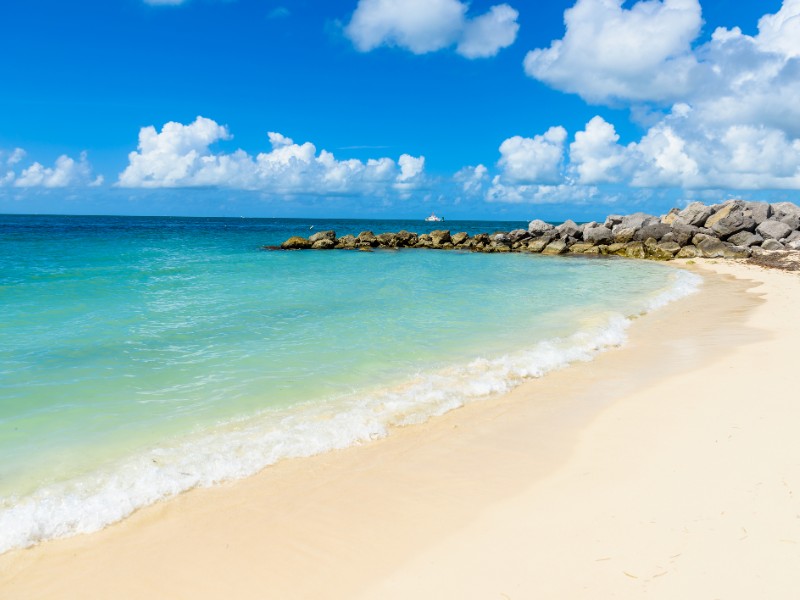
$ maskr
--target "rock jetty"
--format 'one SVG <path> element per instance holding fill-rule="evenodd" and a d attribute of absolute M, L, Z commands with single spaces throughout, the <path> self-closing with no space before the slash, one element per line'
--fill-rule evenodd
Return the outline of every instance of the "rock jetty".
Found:
<path fill-rule="evenodd" d="M 732 200 L 721 204 L 707 205 L 695 201 L 683 209 L 674 208 L 662 217 L 639 213 L 627 215 L 610 215 L 602 222 L 578 224 L 571 220 L 555 225 L 539 220 L 530 221 L 527 229 L 472 235 L 463 232 L 453 233 L 447 230 L 436 230 L 426 234 L 419 234 L 406 231 L 376 234 L 370 231 L 337 237 L 334 231 L 323 231 L 306 238 L 293 235 L 279 247 L 285 250 L 305 249 L 324 250 L 336 249 L 369 250 L 376 248 L 420 248 L 482 252 L 508 252 L 539 253 L 547 255 L 575 254 L 592 255 L 615 255 L 639 259 L 668 260 L 675 258 L 746 258 L 776 251 L 800 252 L 800 207 L 790 202 L 770 203 Z"/>

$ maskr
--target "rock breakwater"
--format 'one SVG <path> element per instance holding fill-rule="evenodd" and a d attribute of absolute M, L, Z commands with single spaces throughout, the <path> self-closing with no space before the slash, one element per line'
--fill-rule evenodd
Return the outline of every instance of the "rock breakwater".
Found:
<path fill-rule="evenodd" d="M 718 205 L 705 205 L 696 201 L 681 209 L 675 208 L 661 216 L 638 213 L 626 215 L 610 215 L 602 222 L 578 224 L 571 220 L 555 225 L 539 220 L 530 221 L 527 229 L 472 235 L 444 230 L 421 234 L 405 231 L 376 234 L 370 231 L 337 237 L 334 231 L 322 231 L 307 238 L 293 236 L 274 249 L 292 250 L 297 249 L 327 250 L 331 249 L 370 250 L 377 248 L 422 248 L 492 253 L 517 252 L 551 255 L 572 254 L 595 255 L 615 255 L 638 259 L 669 260 L 676 258 L 747 258 L 780 251 L 800 252 L 800 207 L 790 202 L 770 203 L 732 200 Z"/>

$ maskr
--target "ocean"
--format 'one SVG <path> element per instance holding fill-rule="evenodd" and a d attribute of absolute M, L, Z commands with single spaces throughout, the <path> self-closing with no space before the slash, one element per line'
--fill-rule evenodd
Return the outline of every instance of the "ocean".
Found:
<path fill-rule="evenodd" d="M 333 228 L 338 235 L 405 230 L 421 233 L 440 228 L 477 233 L 526 227 L 524 222 L 453 222 L 143 217 L 4 216 L 0 221 L 0 553 L 48 539 L 97 530 L 144 506 L 192 488 L 249 476 L 281 459 L 315 454 L 383 437 L 394 427 L 422 422 L 468 403 L 504 393 L 523 382 L 623 343 L 630 319 L 693 291 L 700 283 L 698 276 L 645 261 L 421 250 L 269 252 L 260 249 L 290 237 Z"/>

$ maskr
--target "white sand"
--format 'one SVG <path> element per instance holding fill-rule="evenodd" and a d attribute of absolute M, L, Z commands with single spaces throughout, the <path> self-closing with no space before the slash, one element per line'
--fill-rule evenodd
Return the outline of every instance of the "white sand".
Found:
<path fill-rule="evenodd" d="M 704 263 L 701 268 L 752 280 L 760 287 L 728 277 L 710 276 L 702 293 L 635 322 L 627 347 L 527 384 L 507 397 L 463 408 L 422 426 L 399 430 L 386 440 L 317 457 L 283 462 L 248 480 L 210 490 L 198 490 L 141 511 L 125 521 L 96 534 L 57 541 L 0 557 L 0 598 L 654 598 L 800 598 L 800 397 L 798 393 L 800 326 L 800 276 L 730 263 Z"/>

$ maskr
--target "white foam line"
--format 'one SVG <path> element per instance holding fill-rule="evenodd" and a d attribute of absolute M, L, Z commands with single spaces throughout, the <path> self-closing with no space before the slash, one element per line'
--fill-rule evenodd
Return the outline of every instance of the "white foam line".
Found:
<path fill-rule="evenodd" d="M 471 402 L 507 392 L 527 380 L 580 361 L 589 361 L 602 351 L 624 344 L 630 319 L 614 313 L 600 326 L 586 328 L 567 338 L 547 340 L 525 350 L 495 358 L 473 360 L 468 364 L 417 375 L 401 386 L 351 395 L 324 403 L 308 403 L 282 412 L 270 411 L 254 418 L 230 423 L 172 446 L 156 448 L 77 479 L 44 487 L 27 497 L 0 499 L 0 552 L 31 546 L 41 541 L 96 531 L 131 514 L 135 510 L 196 487 L 210 486 L 224 481 L 247 477 L 282 459 L 313 455 L 386 436 L 391 427 L 420 423 Z M 644 303 L 646 313 L 697 291 L 702 278 L 684 271 L 674 271 L 670 287 Z"/>

